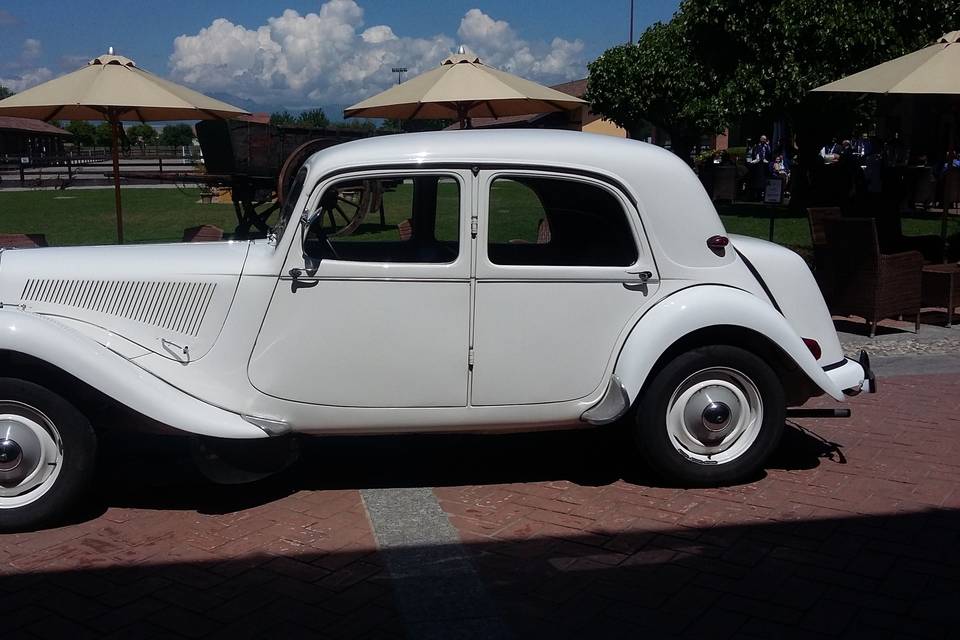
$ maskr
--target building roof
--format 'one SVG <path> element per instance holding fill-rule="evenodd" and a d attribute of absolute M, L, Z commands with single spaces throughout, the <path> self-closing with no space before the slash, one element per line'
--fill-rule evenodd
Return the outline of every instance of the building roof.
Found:
<path fill-rule="evenodd" d="M 40 120 L 16 117 L 0 116 L 0 131 L 10 131 L 28 133 L 49 135 L 68 136 L 73 134 L 60 128 Z"/>
<path fill-rule="evenodd" d="M 471 118 L 471 126 L 475 128 L 519 126 L 535 125 L 545 118 L 555 115 L 554 113 L 541 113 L 535 114 L 494 118 Z M 587 89 L 588 78 L 584 78 L 551 86 L 550 88 L 582 99 Z M 582 111 L 581 127 L 602 118 L 583 106 Z M 459 123 L 454 123 L 446 128 L 452 130 L 461 128 Z"/>

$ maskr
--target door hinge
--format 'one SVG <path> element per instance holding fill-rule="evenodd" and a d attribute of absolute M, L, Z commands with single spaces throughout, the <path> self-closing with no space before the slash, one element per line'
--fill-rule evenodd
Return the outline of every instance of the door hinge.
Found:
<path fill-rule="evenodd" d="M 474 350 L 471 346 L 468 350 L 468 366 L 471 370 L 473 368 L 475 359 L 474 356 Z"/>
<path fill-rule="evenodd" d="M 470 225 L 471 225 L 471 237 L 476 239 L 478 232 L 478 221 L 476 217 L 472 217 Z"/>

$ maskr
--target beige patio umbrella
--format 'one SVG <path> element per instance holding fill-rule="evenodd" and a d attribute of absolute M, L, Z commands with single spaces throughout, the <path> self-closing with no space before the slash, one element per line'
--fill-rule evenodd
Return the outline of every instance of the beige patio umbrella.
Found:
<path fill-rule="evenodd" d="M 457 119 L 465 127 L 470 117 L 498 117 L 573 110 L 585 104 L 583 100 L 483 64 L 478 57 L 466 54 L 462 46 L 458 53 L 446 58 L 440 66 L 345 109 L 344 117 L 370 117 L 403 119 Z"/>
<path fill-rule="evenodd" d="M 924 48 L 816 88 L 814 92 L 847 92 L 858 93 L 960 96 L 960 31 L 952 31 L 944 35 L 935 42 Z M 941 235 L 945 250 L 947 245 L 947 222 L 948 204 L 944 201 L 941 222 Z"/>
<path fill-rule="evenodd" d="M 112 47 L 109 52 L 92 60 L 80 69 L 37 86 L 0 101 L 0 115 L 32 118 L 47 121 L 60 118 L 75 120 L 105 120 L 112 125 L 112 151 L 118 242 L 123 243 L 123 226 L 120 187 L 118 141 L 119 124 L 123 121 L 150 121 L 223 119 L 247 114 L 246 111 L 158 77 L 137 67 L 129 58 L 113 54 Z"/>
<path fill-rule="evenodd" d="M 841 92 L 895 94 L 937 94 L 960 95 L 960 31 L 951 31 L 927 47 L 816 88 L 814 92 Z"/>

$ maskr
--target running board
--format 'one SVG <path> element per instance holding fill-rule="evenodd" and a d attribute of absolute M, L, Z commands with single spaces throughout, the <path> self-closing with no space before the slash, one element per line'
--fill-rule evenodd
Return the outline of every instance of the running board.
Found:
<path fill-rule="evenodd" d="M 785 411 L 788 418 L 847 418 L 851 417 L 851 410 L 846 408 L 839 409 L 789 408 Z"/>

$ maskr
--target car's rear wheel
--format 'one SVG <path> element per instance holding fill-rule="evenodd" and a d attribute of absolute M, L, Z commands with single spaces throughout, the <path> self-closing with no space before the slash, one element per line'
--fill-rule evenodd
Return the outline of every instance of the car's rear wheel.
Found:
<path fill-rule="evenodd" d="M 636 439 L 642 456 L 653 469 L 668 480 L 682 484 L 699 486 L 732 483 L 746 479 L 760 470 L 779 442 L 785 421 L 785 396 L 779 377 L 764 360 L 745 350 L 733 346 L 718 345 L 698 348 L 682 354 L 665 365 L 654 377 L 646 389 L 637 413 Z"/>
<path fill-rule="evenodd" d="M 36 528 L 61 518 L 75 507 L 92 480 L 96 453 L 96 436 L 88 420 L 68 401 L 44 387 L 20 379 L 0 378 L 0 531 L 14 531 Z"/>

